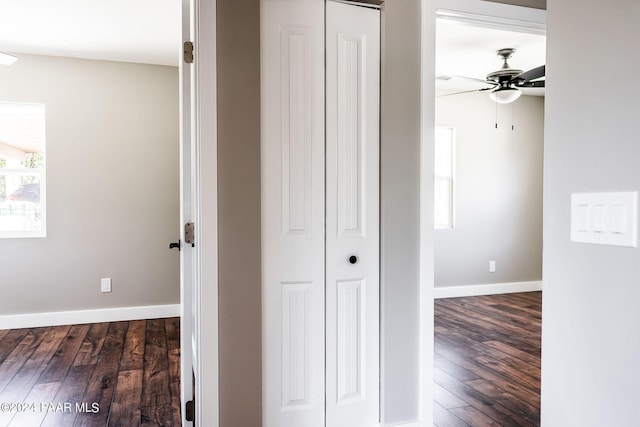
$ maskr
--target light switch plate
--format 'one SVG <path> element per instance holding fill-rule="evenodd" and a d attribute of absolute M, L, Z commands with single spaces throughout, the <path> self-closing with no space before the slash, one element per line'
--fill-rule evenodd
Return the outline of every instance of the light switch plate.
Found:
<path fill-rule="evenodd" d="M 631 247 L 637 247 L 637 240 L 638 192 L 612 192 L 610 193 L 575 193 L 571 195 L 571 241 L 574 242 Z"/>

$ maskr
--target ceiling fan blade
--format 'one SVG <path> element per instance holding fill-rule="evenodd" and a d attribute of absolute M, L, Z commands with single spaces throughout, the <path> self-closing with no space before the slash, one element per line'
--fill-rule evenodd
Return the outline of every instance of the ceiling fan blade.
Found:
<path fill-rule="evenodd" d="M 455 78 L 456 79 L 462 79 L 477 82 L 486 85 L 491 85 L 496 86 L 497 84 L 493 82 L 491 82 L 484 80 L 470 77 L 455 75 L 438 75 L 435 79 L 440 80 L 447 81 Z"/>
<path fill-rule="evenodd" d="M 472 90 L 463 91 L 459 92 L 450 93 L 446 94 L 438 95 L 435 97 L 444 97 L 449 96 L 462 94 L 467 93 L 476 92 L 480 92 L 495 89 L 492 87 L 490 88 L 484 88 Z"/>
<path fill-rule="evenodd" d="M 540 78 L 544 76 L 545 76 L 545 65 L 541 65 L 543 66 L 540 66 L 525 72 L 516 77 L 519 79 L 521 79 L 527 82 Z"/>
<path fill-rule="evenodd" d="M 545 86 L 545 80 L 540 80 L 536 81 L 527 81 L 516 84 L 516 87 L 525 88 L 544 88 Z"/>

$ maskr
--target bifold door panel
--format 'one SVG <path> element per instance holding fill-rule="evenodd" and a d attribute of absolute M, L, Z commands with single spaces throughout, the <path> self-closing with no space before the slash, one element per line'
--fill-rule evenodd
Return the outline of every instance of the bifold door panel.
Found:
<path fill-rule="evenodd" d="M 360 427 L 377 425 L 379 418 L 379 178 L 379 144 L 380 26 L 378 10 L 359 7 L 328 1 L 326 7 L 326 297 L 326 425 L 334 427 Z"/>
<path fill-rule="evenodd" d="M 324 0 L 281 1 L 263 0 L 261 10 L 262 193 L 263 297 L 263 426 L 268 427 L 324 427 L 325 304 L 324 233 L 324 44 Z"/>
<path fill-rule="evenodd" d="M 379 416 L 379 114 L 379 11 L 322 0 L 262 0 L 261 21 L 262 139 L 263 339 L 263 426 L 268 427 L 360 427 L 377 425 Z"/>

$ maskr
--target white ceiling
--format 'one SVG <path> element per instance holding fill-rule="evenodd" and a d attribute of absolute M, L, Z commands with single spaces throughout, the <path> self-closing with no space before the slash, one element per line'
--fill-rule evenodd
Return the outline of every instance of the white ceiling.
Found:
<path fill-rule="evenodd" d="M 449 20 L 438 19 L 436 26 L 436 75 L 461 76 L 470 77 L 483 80 L 488 73 L 498 70 L 502 65 L 502 60 L 496 56 L 496 50 L 503 48 L 515 48 L 516 52 L 508 62 L 511 67 L 525 71 L 545 64 L 545 53 L 546 37 L 542 35 L 532 34 L 472 26 Z M 437 89 L 457 91 L 478 89 L 489 86 L 478 82 L 474 82 L 463 79 L 455 78 L 448 81 L 436 80 Z M 523 89 L 523 94 L 536 95 L 543 95 L 544 89 Z"/>
<path fill-rule="evenodd" d="M 169 65 L 178 65 L 181 46 L 181 0 L 0 0 L 0 50 L 12 53 L 23 53 Z M 526 71 L 545 63 L 545 36 L 470 26 L 448 20 L 438 19 L 436 31 L 436 75 L 458 75 L 483 79 L 490 72 L 497 70 L 502 65 L 494 52 L 500 48 L 513 47 L 517 50 L 510 62 L 511 67 Z M 437 81 L 437 88 L 454 90 L 477 89 L 483 85 L 459 79 L 453 79 L 446 82 Z"/>
<path fill-rule="evenodd" d="M 145 63 L 177 66 L 181 48 L 181 0 L 0 0 L 0 52 L 21 53 Z"/>

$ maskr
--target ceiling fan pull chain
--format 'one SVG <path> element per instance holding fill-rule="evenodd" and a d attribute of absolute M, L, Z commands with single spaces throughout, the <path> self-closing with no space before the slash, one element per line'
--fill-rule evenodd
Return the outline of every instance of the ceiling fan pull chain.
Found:
<path fill-rule="evenodd" d="M 495 129 L 498 129 L 498 103 L 494 102 L 495 106 Z"/>
<path fill-rule="evenodd" d="M 514 123 L 515 107 L 515 103 L 512 103 L 512 119 L 512 123 L 511 127 L 513 132 L 515 128 Z"/>

